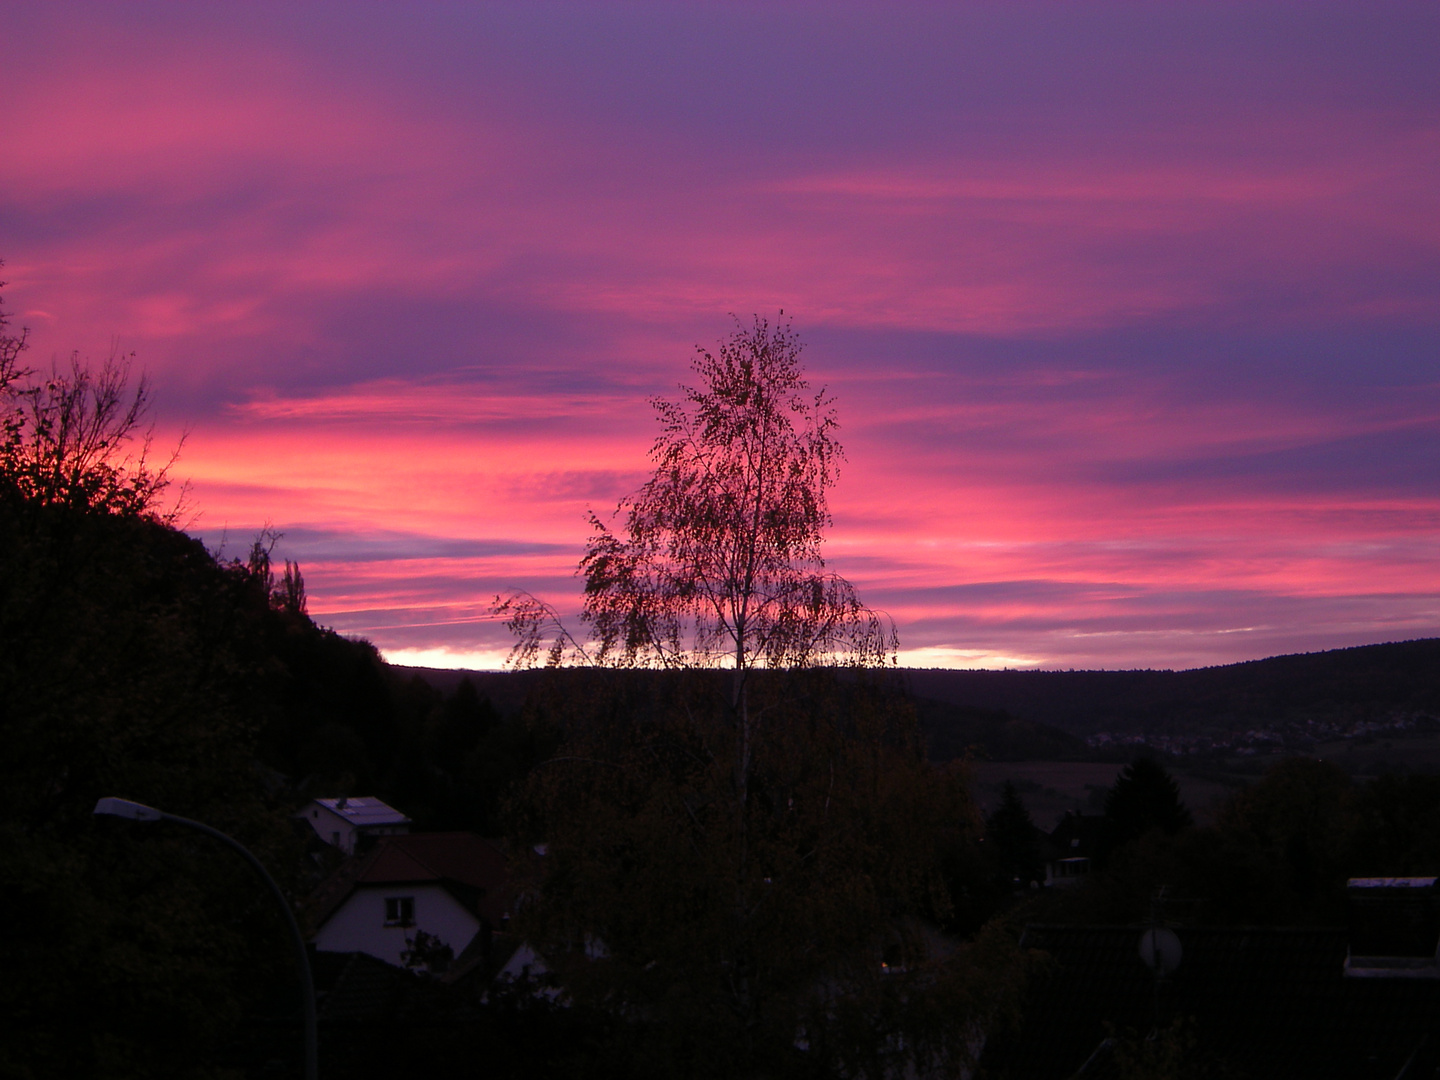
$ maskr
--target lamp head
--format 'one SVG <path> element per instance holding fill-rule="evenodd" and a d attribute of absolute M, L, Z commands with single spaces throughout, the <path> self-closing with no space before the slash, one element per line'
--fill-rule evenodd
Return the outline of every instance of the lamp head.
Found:
<path fill-rule="evenodd" d="M 93 811 L 95 815 L 113 816 L 138 821 L 157 821 L 162 819 L 162 812 L 146 805 L 116 797 L 106 797 L 99 799 Z"/>

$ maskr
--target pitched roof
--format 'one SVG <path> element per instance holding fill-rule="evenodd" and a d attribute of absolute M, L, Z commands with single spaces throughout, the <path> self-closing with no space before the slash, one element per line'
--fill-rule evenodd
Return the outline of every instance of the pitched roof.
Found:
<path fill-rule="evenodd" d="M 410 824 L 411 820 L 404 814 L 375 797 L 344 797 L 340 798 L 321 798 L 314 800 L 319 805 L 340 816 L 356 827 L 360 828 L 390 825 Z"/>
<path fill-rule="evenodd" d="M 311 954 L 317 1001 L 317 1019 L 323 1029 L 339 1029 L 324 1056 L 328 1065 L 340 1068 L 338 1075 L 371 1076 L 366 1058 L 380 1043 L 392 1048 L 399 1026 L 411 1033 L 428 1029 L 439 1031 L 475 1023 L 466 995 L 440 981 L 387 963 L 362 952 L 336 953 L 318 951 Z"/>
<path fill-rule="evenodd" d="M 990 1070 L 1012 1078 L 1073 1076 L 1108 1035 L 1130 1029 L 1143 1036 L 1155 1024 L 1157 999 L 1161 1024 L 1174 1017 L 1194 1017 L 1202 1047 L 1250 1075 L 1273 1077 L 1332 1075 L 1390 1080 L 1428 1035 L 1427 1048 L 1440 1044 L 1440 979 L 1346 979 L 1347 932 L 1343 929 L 1176 927 L 1184 952 L 1178 969 L 1161 984 L 1158 1000 L 1153 975 L 1140 959 L 1138 945 L 1143 926 L 1030 926 L 1022 944 L 1049 953 L 1054 965 L 1032 987 L 1020 1032 L 995 1038 L 984 1054 Z"/>
<path fill-rule="evenodd" d="M 368 885 L 389 885 L 435 883 L 443 885 L 470 910 L 497 925 L 509 906 L 508 871 L 504 854 L 495 843 L 470 832 L 404 834 L 382 838 L 370 852 L 347 861 L 311 895 L 309 906 L 313 926 L 322 925 L 356 889 Z"/>

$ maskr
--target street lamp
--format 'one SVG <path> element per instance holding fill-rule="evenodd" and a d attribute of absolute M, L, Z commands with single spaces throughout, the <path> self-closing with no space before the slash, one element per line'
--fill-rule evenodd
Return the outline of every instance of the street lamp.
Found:
<path fill-rule="evenodd" d="M 317 1019 L 312 973 L 304 940 L 289 904 L 279 886 L 260 861 L 246 848 L 230 836 L 198 821 L 167 813 L 143 804 L 115 797 L 106 797 L 98 800 L 93 814 L 144 822 L 165 821 L 199 831 L 226 844 L 245 859 L 264 881 L 283 913 L 291 938 L 300 979 L 304 1032 L 304 1080 L 317 1080 Z"/>

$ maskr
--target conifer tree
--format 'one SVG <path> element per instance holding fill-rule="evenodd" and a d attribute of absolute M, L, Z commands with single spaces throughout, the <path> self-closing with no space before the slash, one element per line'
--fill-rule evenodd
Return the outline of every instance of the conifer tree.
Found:
<path fill-rule="evenodd" d="M 1043 877 L 1040 853 L 1040 832 L 1034 823 L 1013 782 L 1007 780 L 1003 786 L 1000 805 L 986 820 L 986 840 L 1002 880 L 1008 883 L 1026 885 Z"/>
<path fill-rule="evenodd" d="M 1153 829 L 1172 835 L 1193 825 L 1191 814 L 1180 799 L 1178 786 L 1172 776 L 1151 757 L 1140 756 L 1123 769 L 1105 799 L 1105 810 L 1111 847 L 1117 847 L 1138 838 Z"/>

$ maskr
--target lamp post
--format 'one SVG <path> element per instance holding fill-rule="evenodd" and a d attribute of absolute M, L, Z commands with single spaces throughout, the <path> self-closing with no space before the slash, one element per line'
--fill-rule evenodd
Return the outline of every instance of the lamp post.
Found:
<path fill-rule="evenodd" d="M 318 1068 L 316 1007 L 312 973 L 304 940 L 289 904 L 279 886 L 260 861 L 246 848 L 230 836 L 201 822 L 164 812 L 146 805 L 115 797 L 106 797 L 98 800 L 93 814 L 144 822 L 164 821 L 196 830 L 224 843 L 244 858 L 264 881 L 283 913 L 292 943 L 300 980 L 304 1031 L 304 1080 L 317 1080 Z"/>

